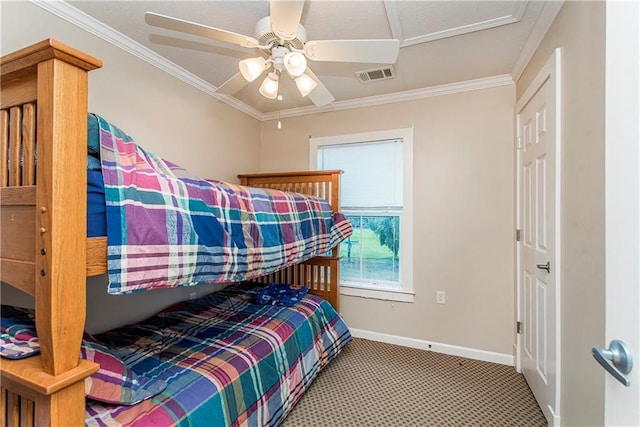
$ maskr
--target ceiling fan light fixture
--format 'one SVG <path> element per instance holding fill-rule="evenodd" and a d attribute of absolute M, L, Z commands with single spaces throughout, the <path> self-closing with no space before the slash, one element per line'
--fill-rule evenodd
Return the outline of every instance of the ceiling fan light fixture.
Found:
<path fill-rule="evenodd" d="M 243 77 L 249 82 L 253 81 L 262 74 L 266 67 L 266 62 L 265 58 L 261 57 L 255 57 L 242 60 L 239 63 L 239 70 Z"/>
<path fill-rule="evenodd" d="M 264 80 L 259 89 L 259 92 L 265 97 L 271 99 L 276 99 L 278 91 L 278 76 L 276 73 L 270 72 Z"/>
<path fill-rule="evenodd" d="M 317 85 L 316 81 L 306 74 L 303 74 L 295 78 L 295 82 L 298 89 L 302 96 L 305 97 L 315 89 Z"/>
<path fill-rule="evenodd" d="M 305 71 L 307 66 L 307 62 L 305 57 L 302 53 L 295 51 L 287 53 L 284 57 L 284 64 L 287 71 L 291 76 L 296 77 L 302 75 Z"/>

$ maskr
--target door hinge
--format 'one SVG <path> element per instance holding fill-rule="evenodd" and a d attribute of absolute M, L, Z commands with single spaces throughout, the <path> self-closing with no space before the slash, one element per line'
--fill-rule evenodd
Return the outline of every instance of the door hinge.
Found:
<path fill-rule="evenodd" d="M 521 239 L 521 231 L 520 229 L 516 229 L 516 241 L 518 241 L 518 243 Z"/>
<path fill-rule="evenodd" d="M 517 149 L 521 149 L 522 148 L 521 143 L 522 139 L 519 135 L 517 138 L 516 136 L 516 147 Z"/>
<path fill-rule="evenodd" d="M 517 321 L 516 326 L 516 330 L 517 334 L 521 334 L 522 332 L 522 323 L 521 321 Z"/>

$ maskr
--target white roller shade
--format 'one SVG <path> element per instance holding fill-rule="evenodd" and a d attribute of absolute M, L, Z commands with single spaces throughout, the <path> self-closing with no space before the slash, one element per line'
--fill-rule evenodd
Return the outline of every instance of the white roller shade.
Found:
<path fill-rule="evenodd" d="M 365 208 L 402 208 L 402 140 L 398 139 L 380 141 L 318 146 L 318 168 L 326 170 L 333 169 L 339 169 L 344 171 L 341 180 L 341 204 L 343 209 L 352 207 Z"/>

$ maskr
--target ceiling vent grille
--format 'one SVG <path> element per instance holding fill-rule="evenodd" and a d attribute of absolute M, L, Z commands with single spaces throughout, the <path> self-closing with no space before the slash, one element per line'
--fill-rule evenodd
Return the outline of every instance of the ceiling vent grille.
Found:
<path fill-rule="evenodd" d="M 390 65 L 374 69 L 359 71 L 355 73 L 359 81 L 363 83 L 394 78 L 396 75 L 394 68 Z"/>

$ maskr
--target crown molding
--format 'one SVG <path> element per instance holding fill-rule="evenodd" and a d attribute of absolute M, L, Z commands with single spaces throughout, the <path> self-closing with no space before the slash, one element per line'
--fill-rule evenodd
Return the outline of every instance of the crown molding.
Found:
<path fill-rule="evenodd" d="M 564 0 L 547 0 L 542 10 L 517 59 L 511 72 L 514 81 L 518 81 L 529 62 L 532 58 L 555 19 L 564 4 Z"/>
<path fill-rule="evenodd" d="M 479 90 L 514 84 L 514 81 L 509 74 L 500 75 L 447 84 L 412 90 L 343 101 L 336 101 L 324 107 L 318 107 L 310 106 L 274 112 L 264 113 L 262 116 L 262 121 L 293 117 L 319 113 L 374 106 L 420 99 L 471 91 Z"/>
<path fill-rule="evenodd" d="M 308 106 L 275 112 L 263 113 L 229 95 L 220 94 L 216 92 L 217 88 L 200 78 L 105 24 L 95 19 L 62 0 L 29 0 L 30 2 L 146 62 L 217 99 L 235 109 L 261 121 L 273 120 L 279 118 L 295 117 L 319 113 L 381 105 L 484 89 L 513 84 L 514 80 L 509 74 L 501 75 L 388 94 L 343 101 L 336 101 L 324 107 Z M 561 7 L 554 8 L 550 7 L 548 12 L 550 21 L 544 27 L 544 31 L 534 46 L 534 51 Z M 561 0 L 548 3 L 563 3 Z M 524 13 L 523 6 L 518 13 Z"/>
<path fill-rule="evenodd" d="M 516 4 L 511 14 L 486 20 L 421 35 L 405 39 L 402 33 L 402 29 L 396 1 L 385 0 L 384 3 L 388 21 L 393 37 L 400 40 L 400 48 L 447 38 L 475 32 L 519 22 L 524 14 L 529 2 L 525 1 Z"/>
<path fill-rule="evenodd" d="M 402 32 L 402 28 L 397 7 L 395 0 L 384 0 L 384 5 L 389 25 L 393 38 L 398 39 L 401 43 L 405 40 Z"/>
<path fill-rule="evenodd" d="M 55 15 L 140 59 L 232 107 L 258 120 L 262 120 L 262 113 L 233 97 L 217 93 L 217 88 L 209 83 L 163 57 L 130 38 L 90 16 L 62 0 L 29 0 L 30 2 Z"/>

